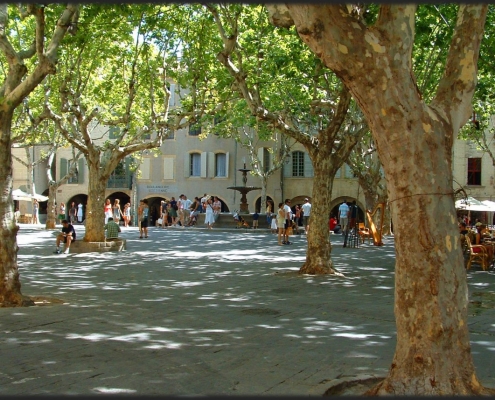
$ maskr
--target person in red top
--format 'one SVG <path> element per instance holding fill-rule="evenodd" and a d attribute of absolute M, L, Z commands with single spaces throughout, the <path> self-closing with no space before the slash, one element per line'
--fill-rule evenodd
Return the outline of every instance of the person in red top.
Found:
<path fill-rule="evenodd" d="M 329 230 L 333 232 L 337 224 L 337 219 L 332 215 L 329 220 Z"/>

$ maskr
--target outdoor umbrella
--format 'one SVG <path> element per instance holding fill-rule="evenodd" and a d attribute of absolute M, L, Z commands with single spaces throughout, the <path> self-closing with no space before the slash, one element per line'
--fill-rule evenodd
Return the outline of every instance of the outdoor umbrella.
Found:
<path fill-rule="evenodd" d="M 455 203 L 455 208 L 457 209 L 469 211 L 486 211 L 490 212 L 491 211 L 495 211 L 495 208 L 491 206 L 487 205 L 480 201 L 472 197 L 467 197 L 469 198 L 457 200 Z"/>
<path fill-rule="evenodd" d="M 38 194 L 31 195 L 19 189 L 15 189 L 12 193 L 13 195 L 13 199 L 19 201 L 31 201 L 34 199 L 38 200 L 40 202 L 47 201 L 49 197 Z"/>
<path fill-rule="evenodd" d="M 32 199 L 31 195 L 19 189 L 15 189 L 17 190 L 13 190 L 12 194 L 14 200 L 23 201 L 32 201 Z"/>

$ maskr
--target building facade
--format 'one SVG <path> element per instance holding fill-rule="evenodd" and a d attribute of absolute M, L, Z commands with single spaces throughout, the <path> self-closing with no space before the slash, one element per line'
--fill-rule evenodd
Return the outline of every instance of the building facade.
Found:
<path fill-rule="evenodd" d="M 159 152 L 145 151 L 141 154 L 142 160 L 136 172 L 131 169 L 131 157 L 122 161 L 108 181 L 105 196 L 113 202 L 117 197 L 122 205 L 130 201 L 134 211 L 140 199 L 148 199 L 153 221 L 158 217 L 158 209 L 161 200 L 175 198 L 182 194 L 192 199 L 196 196 L 201 197 L 205 194 L 218 196 L 222 203 L 222 212 L 233 212 L 240 209 L 241 192 L 229 188 L 243 185 L 241 170 L 246 160 L 249 169 L 249 153 L 233 139 L 225 139 L 215 135 L 200 139 L 201 130 L 189 128 L 176 131 L 164 140 Z M 495 200 L 495 171 L 490 156 L 477 148 L 472 141 L 456 140 L 453 147 L 454 161 L 454 190 L 462 186 L 469 195 L 481 200 Z M 313 184 L 313 168 L 308 155 L 300 144 L 296 144 L 282 168 L 270 176 L 267 183 L 267 199 L 272 200 L 275 205 L 287 198 L 291 200 L 292 205 L 303 203 L 305 197 L 311 199 Z M 333 213 L 337 214 L 338 206 L 345 200 L 349 201 L 356 200 L 360 211 L 360 220 L 364 221 L 364 196 L 348 165 L 344 165 L 337 173 L 334 182 L 331 206 Z M 77 167 L 77 174 L 57 190 L 56 203 L 64 202 L 68 210 L 72 202 L 83 205 L 83 211 L 87 202 L 88 172 L 85 160 L 80 158 Z M 58 149 L 52 169 L 53 176 L 58 180 L 69 170 L 73 161 L 71 148 Z M 14 188 L 30 192 L 31 179 L 25 166 L 14 158 Z M 47 166 L 45 161 L 34 165 L 33 174 L 36 193 L 48 195 Z M 265 208 L 260 205 L 261 190 L 250 190 L 247 197 L 249 212 L 264 212 Z M 41 159 L 46 146 L 33 146 L 30 150 L 34 161 Z M 260 187 L 260 179 L 247 172 L 247 186 Z M 21 201 L 15 203 L 22 214 L 30 211 L 31 204 Z M 13 154 L 22 159 L 26 158 L 25 148 L 12 148 Z M 264 153 L 263 162 L 271 163 L 271 153 L 260 146 L 259 154 Z M 43 224 L 46 217 L 46 204 L 40 203 L 40 220 Z M 95 132 L 103 140 L 112 135 L 112 130 Z M 474 214 L 485 220 L 490 216 Z"/>

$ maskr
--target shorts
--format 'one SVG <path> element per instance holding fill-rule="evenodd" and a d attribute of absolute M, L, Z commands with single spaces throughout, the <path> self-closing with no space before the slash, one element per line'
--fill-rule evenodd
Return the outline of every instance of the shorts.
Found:
<path fill-rule="evenodd" d="M 292 224 L 290 220 L 288 219 L 285 220 L 284 228 L 286 229 L 292 226 Z"/>
<path fill-rule="evenodd" d="M 310 216 L 303 216 L 303 225 L 305 226 L 309 225 L 309 222 Z"/>
<path fill-rule="evenodd" d="M 58 217 L 58 219 L 62 219 L 61 220 L 65 219 L 65 214 L 59 214 Z"/>
<path fill-rule="evenodd" d="M 148 217 L 146 217 L 142 219 L 141 222 L 141 228 L 147 228 L 148 226 Z"/>
<path fill-rule="evenodd" d="M 64 237 L 63 239 L 63 243 L 67 243 L 67 237 Z M 75 240 L 76 239 L 72 238 L 71 242 L 74 242 Z"/>

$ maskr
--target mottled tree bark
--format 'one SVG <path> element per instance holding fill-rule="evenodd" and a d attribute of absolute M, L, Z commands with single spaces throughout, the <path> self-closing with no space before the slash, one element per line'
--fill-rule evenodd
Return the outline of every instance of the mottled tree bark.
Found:
<path fill-rule="evenodd" d="M 411 61 L 416 5 L 382 5 L 375 27 L 368 27 L 346 5 L 311 5 L 287 4 L 288 9 L 301 37 L 342 80 L 355 97 L 368 120 L 385 172 L 395 236 L 396 253 L 395 312 L 397 324 L 397 344 L 393 362 L 387 378 L 367 394 L 422 395 L 480 394 L 489 392 L 478 383 L 471 355 L 467 323 L 467 291 L 466 276 L 456 223 L 456 214 L 453 201 L 452 146 L 455 135 L 470 116 L 472 97 L 476 83 L 476 67 L 487 9 L 486 5 L 461 5 L 445 69 L 435 97 L 429 106 L 423 101 L 415 83 Z M 411 230 L 411 221 L 415 221 L 418 229 Z"/>

